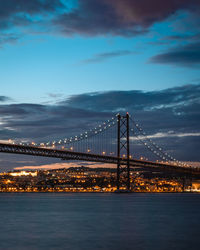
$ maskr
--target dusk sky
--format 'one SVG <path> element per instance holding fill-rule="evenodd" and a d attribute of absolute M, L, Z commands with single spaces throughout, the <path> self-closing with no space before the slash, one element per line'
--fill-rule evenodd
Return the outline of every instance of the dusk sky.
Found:
<path fill-rule="evenodd" d="M 93 124 L 108 119 L 118 112 L 130 112 L 135 120 L 139 122 L 148 134 L 169 153 L 179 160 L 196 162 L 200 160 L 200 48 L 200 0 L 92 0 L 0 0 L 0 84 L 1 88 L 0 99 L 0 141 L 11 139 L 42 140 L 59 139 L 71 133 L 79 133 Z M 61 161 L 56 160 L 1 154 L 0 163 L 1 170 L 7 170 L 17 167 L 37 165 L 56 164 Z"/>

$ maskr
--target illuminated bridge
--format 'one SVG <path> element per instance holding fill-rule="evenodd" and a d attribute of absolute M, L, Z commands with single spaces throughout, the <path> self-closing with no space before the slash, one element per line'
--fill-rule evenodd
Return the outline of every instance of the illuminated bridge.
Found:
<path fill-rule="evenodd" d="M 0 143 L 0 152 L 6 153 L 30 155 L 46 157 L 59 158 L 63 160 L 76 161 L 84 161 L 99 162 L 117 165 L 117 182 L 118 190 L 120 187 L 122 173 L 126 175 L 126 181 L 127 189 L 130 189 L 130 168 L 139 169 L 147 169 L 153 172 L 158 171 L 169 173 L 174 173 L 182 175 L 200 177 L 200 169 L 193 168 L 184 163 L 182 163 L 167 153 L 163 151 L 163 149 L 150 139 L 139 125 L 135 122 L 128 113 L 123 116 L 119 114 L 94 128 L 77 135 L 55 141 L 43 142 L 38 143 L 34 142 L 15 141 L 11 140 L 7 143 Z M 156 156 L 160 160 L 152 161 L 141 158 L 137 160 L 134 156 L 134 140 L 140 141 L 140 144 L 144 146 L 150 152 Z"/>

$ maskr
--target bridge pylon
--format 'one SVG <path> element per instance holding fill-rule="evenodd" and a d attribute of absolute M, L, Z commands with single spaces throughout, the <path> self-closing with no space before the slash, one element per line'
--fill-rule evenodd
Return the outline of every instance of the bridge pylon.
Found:
<path fill-rule="evenodd" d="M 130 189 L 130 146 L 129 142 L 130 138 L 129 133 L 129 115 L 127 112 L 125 116 L 120 116 L 122 115 L 118 114 L 117 119 L 118 128 L 117 131 L 117 155 L 118 159 L 117 168 L 117 191 L 119 191 L 122 184 L 123 184 L 124 178 L 127 190 L 128 192 Z M 120 158 L 126 158 L 127 162 L 126 166 L 125 167 L 121 165 Z M 123 177 L 122 175 L 123 173 Z"/>

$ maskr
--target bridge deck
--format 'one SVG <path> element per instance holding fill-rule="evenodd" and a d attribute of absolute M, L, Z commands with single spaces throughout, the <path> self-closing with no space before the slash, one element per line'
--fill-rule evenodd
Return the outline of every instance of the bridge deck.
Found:
<path fill-rule="evenodd" d="M 101 155 L 86 153 L 75 152 L 71 151 L 54 149 L 50 148 L 45 148 L 33 146 L 25 146 L 14 144 L 8 144 L 0 143 L 0 152 L 5 153 L 20 154 L 45 157 L 59 158 L 63 160 L 70 160 L 98 162 L 107 163 L 117 164 L 120 160 L 120 165 L 126 165 L 127 161 L 125 158 L 119 158 L 112 156 Z M 159 170 L 163 171 L 163 170 L 172 172 L 177 173 L 191 174 L 200 176 L 200 169 L 196 169 L 189 167 L 176 166 L 174 165 L 155 162 L 147 161 L 142 160 L 130 159 L 130 166 L 144 167 L 147 168 L 154 170 Z"/>

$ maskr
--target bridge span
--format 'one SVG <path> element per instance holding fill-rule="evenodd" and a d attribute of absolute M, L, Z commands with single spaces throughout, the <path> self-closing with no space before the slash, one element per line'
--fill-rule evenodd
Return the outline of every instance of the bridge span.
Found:
<path fill-rule="evenodd" d="M 25 146 L 21 145 L 13 144 L 0 143 L 0 152 L 4 153 L 19 154 L 36 156 L 45 157 L 57 158 L 62 160 L 73 161 L 85 161 L 105 163 L 112 164 L 116 164 L 127 165 L 127 158 L 120 158 L 113 156 L 102 155 L 96 154 L 76 152 L 66 150 L 47 148 L 38 147 L 34 146 Z M 163 163 L 148 161 L 133 159 L 129 159 L 130 166 L 139 168 L 148 169 L 154 171 L 164 171 L 176 173 L 181 173 L 191 175 L 200 176 L 200 170 L 195 168 L 179 166 L 168 163 Z"/>
<path fill-rule="evenodd" d="M 130 169 L 134 168 L 138 172 L 138 168 L 142 171 L 151 171 L 154 173 L 158 172 L 183 176 L 200 178 L 200 169 L 193 168 L 188 165 L 177 160 L 168 153 L 163 151 L 163 149 L 150 139 L 139 125 L 132 119 L 128 113 L 125 115 L 118 114 L 105 122 L 78 135 L 60 139 L 59 141 L 39 142 L 39 143 L 8 140 L 8 143 L 0 142 L 0 152 L 4 153 L 30 155 L 34 156 L 58 158 L 62 160 L 71 161 L 83 161 L 98 162 L 110 164 L 116 164 L 117 170 L 117 189 L 119 190 L 125 175 L 126 179 L 127 190 L 130 190 Z M 139 140 L 144 147 L 152 154 L 162 161 L 152 161 L 144 160 L 144 158 L 136 159 L 135 148 L 133 144 L 134 140 Z"/>

